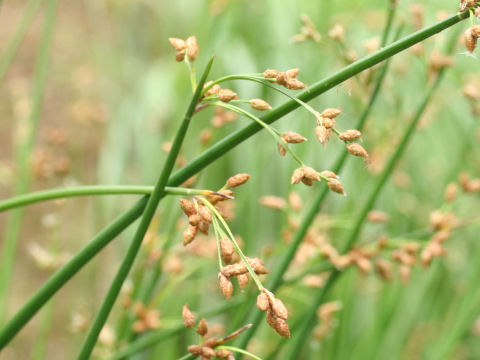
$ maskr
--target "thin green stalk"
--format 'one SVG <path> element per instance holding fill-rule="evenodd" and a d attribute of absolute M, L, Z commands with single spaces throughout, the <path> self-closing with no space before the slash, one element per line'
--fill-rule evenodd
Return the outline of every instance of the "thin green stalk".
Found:
<path fill-rule="evenodd" d="M 323 187 L 314 198 L 292 240 L 280 261 L 269 277 L 269 281 L 268 288 L 275 292 L 279 286 L 283 283 L 283 277 L 295 255 L 297 250 L 313 222 L 323 203 L 329 192 L 328 187 Z M 388 60 L 383 66 L 378 76 L 368 104 L 362 114 L 355 128 L 362 131 L 377 99 L 390 62 Z M 240 347 L 245 348 L 255 333 L 260 323 L 263 312 L 255 310 L 255 313 L 249 318 L 248 322 L 251 322 L 253 325 L 249 332 L 241 339 Z M 345 149 L 334 164 L 333 171 L 338 174 L 344 166 L 349 155 Z M 401 26 L 395 36 L 399 36 L 402 29 Z M 390 29 L 390 25 L 385 28 Z"/>
<path fill-rule="evenodd" d="M 21 308 L 15 315 L 0 331 L 0 352 L 9 342 L 52 296 L 64 285 L 90 260 L 142 214 L 147 202 L 147 197 L 145 196 L 131 208 L 119 217 L 103 230 L 86 246 L 81 250 L 75 254 L 75 256 L 52 275 L 45 283 Z"/>
<path fill-rule="evenodd" d="M 128 344 L 123 348 L 118 351 L 110 358 L 107 360 L 118 360 L 134 354 L 159 343 L 185 330 L 184 324 L 179 322 L 179 324 L 172 329 L 153 331 L 142 336 L 135 341 Z M 205 312 L 201 312 L 198 314 L 199 318 L 208 318 L 222 313 L 236 307 L 243 302 L 239 299 L 224 303 L 219 307 Z"/>
<path fill-rule="evenodd" d="M 0 201 L 0 212 L 14 208 L 28 205 L 40 202 L 63 198 L 94 195 L 111 195 L 126 194 L 149 195 L 153 192 L 153 186 L 131 185 L 89 185 L 67 188 L 52 189 L 29 193 Z M 165 187 L 165 195 L 177 195 L 181 196 L 202 195 L 207 195 L 213 192 L 209 190 L 203 190 L 183 188 Z"/>
<path fill-rule="evenodd" d="M 32 108 L 25 125 L 25 131 L 23 132 L 16 149 L 17 157 L 16 163 L 19 170 L 15 185 L 14 194 L 21 194 L 27 192 L 30 185 L 30 156 L 36 135 L 38 122 L 41 114 L 47 76 L 57 8 L 57 0 L 49 0 L 47 4 L 45 16 L 45 24 L 39 46 L 39 53 L 36 62 L 32 96 Z M 0 324 L 2 324 L 7 312 L 8 297 L 7 294 L 11 279 L 11 274 L 15 257 L 22 219 L 24 212 L 20 209 L 11 213 L 8 219 L 5 236 L 3 240 L 2 257 L 0 264 Z"/>
<path fill-rule="evenodd" d="M 218 346 L 214 349 L 223 349 L 228 350 L 233 352 L 237 352 L 250 357 L 253 359 L 258 360 L 262 360 L 261 358 L 247 351 L 236 347 L 223 345 L 222 346 Z"/>
<path fill-rule="evenodd" d="M 36 14 L 39 7 L 43 0 L 30 0 L 22 14 L 22 18 L 15 29 L 13 34 L 10 38 L 7 43 L 0 59 L 0 83 L 2 83 L 5 76 L 15 56 L 16 55 L 25 35 L 33 19 Z"/>
<path fill-rule="evenodd" d="M 356 220 L 354 228 L 347 240 L 342 253 L 347 253 L 357 241 L 368 213 L 371 209 L 406 148 L 415 131 L 417 125 L 433 95 L 437 89 L 442 79 L 444 72 L 444 68 L 439 72 L 434 82 L 426 94 L 415 115 L 410 122 L 403 135 L 394 153 L 389 160 L 382 173 L 377 180 L 372 192 L 365 203 Z M 289 360 L 293 360 L 297 358 L 304 344 L 309 337 L 309 333 L 315 324 L 315 312 L 324 300 L 326 294 L 341 273 L 339 270 L 334 270 L 330 275 L 324 287 L 315 294 L 310 308 L 302 319 L 302 323 L 291 344 L 287 349 L 284 359 Z M 449 44 L 448 52 L 453 51 L 455 35 L 452 39 Z"/>
<path fill-rule="evenodd" d="M 207 65 L 194 93 L 188 109 L 173 142 L 172 146 L 156 184 L 149 198 L 138 228 L 116 275 L 87 335 L 86 339 L 77 358 L 79 360 L 87 360 L 91 355 L 99 334 L 105 323 L 118 296 L 122 286 L 133 264 L 142 242 L 161 199 L 165 194 L 165 188 L 174 166 L 191 120 L 200 97 L 202 89 L 207 77 L 213 62 L 213 58 L 211 58 Z"/>

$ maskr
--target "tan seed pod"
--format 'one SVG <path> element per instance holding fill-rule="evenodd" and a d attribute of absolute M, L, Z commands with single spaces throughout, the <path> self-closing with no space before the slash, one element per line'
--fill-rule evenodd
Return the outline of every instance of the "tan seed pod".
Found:
<path fill-rule="evenodd" d="M 200 221 L 200 222 L 197 227 L 199 231 L 206 235 L 208 235 L 210 223 L 209 223 L 205 221 Z"/>
<path fill-rule="evenodd" d="M 186 47 L 188 52 L 188 56 L 189 60 L 193 62 L 198 57 L 199 49 L 196 36 L 191 36 L 187 38 L 185 42 L 186 43 Z"/>
<path fill-rule="evenodd" d="M 181 50 L 177 52 L 175 56 L 177 62 L 182 62 L 184 60 L 186 51 L 185 50 Z"/>
<path fill-rule="evenodd" d="M 281 156 L 285 156 L 287 151 L 285 147 L 279 143 L 277 143 L 277 147 L 278 151 L 279 152 Z"/>
<path fill-rule="evenodd" d="M 197 333 L 202 336 L 205 336 L 208 332 L 208 323 L 206 319 L 204 318 L 202 318 L 199 322 L 197 326 Z"/>
<path fill-rule="evenodd" d="M 339 139 L 343 141 L 353 141 L 361 137 L 362 133 L 358 130 L 354 129 L 350 129 L 345 131 L 339 135 Z"/>
<path fill-rule="evenodd" d="M 288 132 L 284 132 L 281 137 L 287 143 L 301 143 L 307 140 L 306 138 L 299 134 L 295 132 L 291 131 L 286 131 Z"/>
<path fill-rule="evenodd" d="M 340 181 L 334 178 L 330 178 L 328 181 L 328 187 L 333 191 L 340 194 L 345 195 L 346 195 L 343 186 Z"/>
<path fill-rule="evenodd" d="M 214 348 L 216 345 L 218 341 L 218 338 L 216 337 L 211 337 L 204 341 L 204 345 L 205 347 Z"/>
<path fill-rule="evenodd" d="M 459 11 L 462 12 L 471 7 L 474 7 L 476 4 L 476 0 L 461 0 L 459 6 Z"/>
<path fill-rule="evenodd" d="M 348 153 L 352 155 L 364 158 L 364 159 L 368 158 L 368 154 L 367 152 L 360 144 L 356 143 L 347 143 L 346 146 Z"/>
<path fill-rule="evenodd" d="M 255 98 L 257 99 L 251 99 L 250 102 L 250 106 L 254 109 L 263 111 L 272 109 L 272 107 L 265 101 L 261 99 Z"/>
<path fill-rule="evenodd" d="M 276 196 L 270 196 L 262 196 L 259 201 L 259 203 L 263 206 L 276 210 L 284 210 L 286 207 L 286 203 L 284 199 Z"/>
<path fill-rule="evenodd" d="M 184 50 L 186 48 L 186 44 L 184 40 L 177 38 L 170 38 L 168 39 L 173 48 L 178 51 Z"/>
<path fill-rule="evenodd" d="M 215 356 L 217 358 L 224 359 L 228 359 L 229 356 L 233 354 L 228 350 L 224 349 L 221 349 L 216 351 Z"/>
<path fill-rule="evenodd" d="M 313 186 L 313 180 L 309 178 L 305 178 L 305 177 L 301 179 L 302 183 L 308 186 Z"/>
<path fill-rule="evenodd" d="M 263 75 L 264 75 L 265 78 L 276 78 L 279 72 L 277 70 L 273 69 L 268 69 L 266 70 L 265 70 Z"/>
<path fill-rule="evenodd" d="M 314 169 L 308 166 L 306 166 L 302 169 L 304 169 L 304 174 L 305 178 L 310 179 L 316 181 L 320 181 L 321 179 L 320 174 Z"/>
<path fill-rule="evenodd" d="M 189 216 L 193 215 L 197 213 L 197 211 L 193 203 L 190 201 L 186 199 L 181 199 L 179 200 L 182 211 L 186 214 L 185 215 Z"/>
<path fill-rule="evenodd" d="M 297 79 L 287 78 L 286 84 L 284 86 L 288 89 L 293 90 L 297 90 L 304 89 L 306 86 L 307 85 Z"/>
<path fill-rule="evenodd" d="M 247 258 L 250 265 L 252 267 L 256 274 L 268 274 L 268 270 L 266 268 L 264 263 L 261 259 L 257 258 Z"/>
<path fill-rule="evenodd" d="M 194 239 L 197 233 L 198 228 L 195 226 L 191 226 L 191 225 L 184 231 L 183 236 L 183 245 L 185 246 L 192 242 Z"/>
<path fill-rule="evenodd" d="M 288 326 L 286 322 L 282 319 L 277 317 L 270 311 L 268 311 L 267 314 L 267 321 L 270 326 L 280 335 L 286 338 L 290 338 L 290 331 Z"/>
<path fill-rule="evenodd" d="M 305 175 L 304 169 L 302 166 L 301 168 L 297 168 L 293 173 L 291 179 L 291 184 L 297 184 L 303 179 Z"/>
<path fill-rule="evenodd" d="M 210 209 L 205 206 L 201 206 L 198 208 L 198 212 L 202 220 L 206 221 L 204 222 L 211 223 L 212 221 L 212 213 Z"/>
<path fill-rule="evenodd" d="M 332 179 L 337 179 L 339 178 L 337 174 L 336 175 L 333 171 L 327 170 L 325 170 L 320 173 L 321 177 L 328 178 L 326 179 L 334 178 Z"/>
<path fill-rule="evenodd" d="M 204 96 L 206 97 L 218 94 L 221 89 L 220 85 L 218 84 L 216 84 L 212 86 L 205 92 Z M 214 82 L 210 81 L 204 85 L 204 88 L 206 88 L 212 84 Z"/>
<path fill-rule="evenodd" d="M 245 173 L 241 173 L 233 176 L 228 179 L 226 183 L 228 186 L 233 188 L 244 184 L 245 183 L 249 180 L 251 176 L 249 174 Z"/>
<path fill-rule="evenodd" d="M 330 133 L 331 131 L 325 127 L 321 125 L 320 125 L 315 128 L 315 134 L 317 138 L 320 142 L 321 144 L 325 145 L 326 141 L 329 139 Z"/>
<path fill-rule="evenodd" d="M 322 117 L 327 118 L 333 119 L 335 118 L 342 113 L 341 109 L 337 108 L 326 108 L 321 114 Z"/>
<path fill-rule="evenodd" d="M 192 226 L 196 226 L 200 223 L 201 219 L 199 215 L 195 214 L 194 215 L 190 215 L 188 219 L 190 225 Z"/>
<path fill-rule="evenodd" d="M 283 86 L 287 84 L 288 77 L 287 76 L 285 72 L 278 72 L 276 77 L 276 81 L 278 84 Z"/>
<path fill-rule="evenodd" d="M 188 346 L 188 352 L 190 352 L 192 354 L 197 356 L 201 356 L 202 354 L 202 347 L 199 345 L 192 345 Z"/>
<path fill-rule="evenodd" d="M 182 316 L 185 327 L 189 328 L 193 328 L 195 324 L 196 320 L 194 315 L 190 310 L 188 307 L 188 305 L 184 305 L 182 309 Z"/>
<path fill-rule="evenodd" d="M 293 79 L 297 77 L 299 73 L 300 70 L 297 68 L 293 68 L 295 69 L 290 69 L 286 71 L 286 75 L 288 78 L 292 78 Z"/>
<path fill-rule="evenodd" d="M 224 295 L 227 300 L 230 299 L 233 293 L 233 285 L 229 279 L 221 272 L 218 275 L 219 281 L 219 285 L 223 295 Z"/>
<path fill-rule="evenodd" d="M 240 275 L 248 272 L 248 270 L 246 266 L 243 262 L 241 262 L 234 264 L 225 266 L 221 269 L 221 273 L 226 277 L 229 278 L 231 277 Z"/>
<path fill-rule="evenodd" d="M 249 273 L 245 273 L 238 276 L 237 277 L 238 282 L 239 286 L 240 289 L 244 289 L 248 285 L 249 281 L 250 278 Z"/>
<path fill-rule="evenodd" d="M 322 120 L 321 124 L 327 129 L 329 129 L 329 130 L 334 128 L 336 124 L 336 122 L 333 118 L 323 117 L 322 116 Z"/>
<path fill-rule="evenodd" d="M 467 50 L 472 55 L 477 45 L 477 37 L 472 30 L 472 28 L 468 28 L 464 33 L 464 40 L 465 46 Z"/>
<path fill-rule="evenodd" d="M 226 263 L 229 264 L 233 262 L 235 253 L 235 249 L 233 245 L 230 240 L 226 239 L 221 239 L 220 242 L 220 247 L 222 260 Z"/>
<path fill-rule="evenodd" d="M 269 309 L 270 305 L 269 298 L 267 294 L 263 292 L 257 296 L 257 299 L 256 304 L 258 309 L 262 311 L 266 311 Z"/>
<path fill-rule="evenodd" d="M 233 91 L 229 89 L 220 89 L 218 93 L 219 100 L 226 103 L 230 102 L 230 101 L 238 98 L 237 94 Z"/>
<path fill-rule="evenodd" d="M 202 358 L 209 359 L 213 357 L 215 357 L 215 352 L 212 348 L 205 346 L 203 346 L 202 349 Z"/>
<path fill-rule="evenodd" d="M 287 320 L 288 316 L 288 311 L 286 307 L 280 299 L 276 298 L 274 298 L 271 304 L 271 308 L 274 314 L 279 318 L 284 319 L 282 320 Z"/>

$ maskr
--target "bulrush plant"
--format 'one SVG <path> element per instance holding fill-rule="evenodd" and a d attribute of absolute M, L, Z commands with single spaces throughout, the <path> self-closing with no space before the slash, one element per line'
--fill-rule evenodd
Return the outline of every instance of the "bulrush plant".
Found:
<path fill-rule="evenodd" d="M 82 268 L 108 244 L 140 217 L 139 223 L 97 314 L 92 320 L 77 359 L 90 359 L 101 332 L 112 328 L 106 323 L 137 258 L 145 255 L 145 263 L 157 266 L 151 277 L 145 276 L 145 269 L 140 268 L 120 314 L 121 322 L 107 342 L 113 359 L 123 359 L 162 341 L 186 328 L 195 330 L 199 337 L 198 343 L 183 343 L 184 359 L 233 359 L 236 353 L 260 359 L 246 348 L 264 316 L 269 326 L 289 344 L 283 359 L 291 360 L 300 358 L 301 350 L 311 334 L 318 339 L 325 339 L 335 331 L 335 317 L 344 307 L 340 301 L 326 301 L 326 294 L 339 276 L 349 268 L 355 268 L 364 275 L 376 272 L 383 281 L 392 281 L 396 268 L 402 281 L 408 284 L 413 266 L 420 264 L 428 268 L 435 259 L 448 253 L 444 244 L 454 230 L 470 223 L 470 219 L 460 221 L 448 207 L 457 199 L 460 188 L 466 193 L 479 193 L 480 181 L 463 174 L 457 184 L 449 184 L 445 191 L 445 206 L 432 213 L 426 241 L 405 241 L 405 236 L 382 236 L 370 242 L 358 242 L 362 227 L 367 220 L 381 227 L 390 221 L 390 214 L 373 209 L 376 200 L 403 153 L 445 70 L 452 65 L 450 55 L 432 54 L 429 70 L 434 81 L 424 95 L 424 100 L 400 137 L 392 155 L 373 185 L 373 190 L 358 208 L 357 215 L 348 222 L 349 236 L 342 245 L 314 222 L 328 193 L 347 195 L 339 175 L 347 158 L 359 157 L 368 165 L 371 159 L 361 141 L 369 135 L 363 128 L 378 95 L 391 57 L 456 24 L 472 15 L 478 15 L 479 3 L 475 1 L 461 1 L 460 12 L 421 30 L 423 15 L 418 7 L 415 11 L 417 32 L 388 44 L 397 2 L 391 0 L 384 37 L 367 42 L 367 57 L 356 60 L 349 58 L 347 66 L 316 83 L 307 86 L 297 67 L 282 71 L 271 68 L 255 74 L 227 75 L 207 82 L 214 58 L 210 60 L 198 79 L 195 65 L 201 52 L 195 36 L 169 39 L 177 61 L 185 63 L 188 68 L 193 95 L 173 141 L 165 144 L 166 159 L 154 186 L 82 186 L 24 194 L 0 202 L 0 212 L 43 201 L 74 196 L 134 194 L 143 195 L 134 205 L 101 231 L 94 239 L 67 261 L 55 264 L 56 271 L 0 330 L 0 350 L 4 349 L 33 316 Z M 250 174 L 242 173 L 230 177 L 219 190 L 193 189 L 196 177 L 201 170 L 262 129 L 273 139 L 271 150 L 294 161 L 296 167 L 290 177 L 276 179 L 288 185 L 320 183 L 308 209 L 298 193 L 291 190 L 288 199 L 271 195 L 261 196 L 260 205 L 287 213 L 287 225 L 284 232 L 284 250 L 278 262 L 271 265 L 262 260 L 265 254 L 249 257 L 250 247 L 244 247 L 227 223 L 230 219 L 228 207 L 236 198 L 249 196 L 235 190 L 250 180 Z M 187 305 L 183 306 L 181 316 L 183 325 L 169 328 L 168 314 L 159 305 L 154 292 L 163 286 L 161 269 L 167 253 L 176 251 L 177 260 L 213 235 L 218 269 L 215 281 L 226 303 L 211 312 L 211 317 L 233 308 L 238 313 L 237 320 L 228 318 L 228 326 L 235 330 L 225 337 L 217 336 L 203 314 L 199 321 Z M 366 82 L 371 97 L 356 126 L 344 125 L 352 115 L 344 114 L 339 102 L 320 109 L 308 105 L 309 101 L 366 70 L 370 71 Z M 186 217 L 185 227 L 179 230 L 173 225 L 169 238 L 161 249 L 149 247 L 157 231 L 152 224 L 159 203 L 167 196 L 181 196 L 179 207 Z M 344 149 L 333 167 L 318 171 L 315 164 L 306 164 L 293 149 L 305 142 L 320 155 L 333 136 L 343 143 Z M 180 152 L 195 115 L 213 109 L 212 128 L 204 129 L 199 137 L 204 152 L 188 163 Z M 310 142 L 294 128 L 281 132 L 271 124 L 298 108 L 305 109 L 312 124 L 311 133 L 318 141 Z M 281 287 L 299 283 L 314 287 L 307 310 L 290 309 L 288 296 L 283 303 Z M 288 98 L 279 107 L 264 99 L 247 95 L 225 82 L 250 81 Z M 322 41 L 323 37 L 308 16 L 303 16 L 301 33 L 294 38 L 294 42 Z M 208 147 L 216 129 L 243 117 L 251 122 Z M 474 53 L 480 31 L 473 21 L 464 35 L 464 44 L 470 54 Z M 328 33 L 329 39 L 345 45 L 345 29 L 337 24 Z M 464 89 L 465 96 L 472 101 L 478 98 L 471 84 Z M 292 263 L 299 274 L 292 282 L 285 275 Z M 303 317 L 291 327 L 291 310 Z M 177 250 L 175 233 L 181 233 L 180 248 L 186 250 Z M 2 281 L 0 291 L 2 297 L 8 281 Z M 180 263 L 172 273 L 183 273 Z M 224 345 L 236 339 L 240 346 Z M 146 255 L 140 250 L 143 243 L 148 250 Z M 381 69 L 374 66 L 387 60 Z M 208 261 L 198 260 L 210 268 Z"/>

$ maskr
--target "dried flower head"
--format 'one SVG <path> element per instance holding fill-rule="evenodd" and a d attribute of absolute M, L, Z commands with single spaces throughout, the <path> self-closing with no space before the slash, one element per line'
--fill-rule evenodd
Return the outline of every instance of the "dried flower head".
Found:
<path fill-rule="evenodd" d="M 468 53 L 472 54 L 475 49 L 477 44 L 477 40 L 480 35 L 480 25 L 475 25 L 465 31 L 464 34 L 464 42 Z"/>
<path fill-rule="evenodd" d="M 191 243 L 194 239 L 197 233 L 198 227 L 196 226 L 191 226 L 191 225 L 184 231 L 183 236 L 183 245 L 185 246 Z"/>
<path fill-rule="evenodd" d="M 325 145 L 326 142 L 329 138 L 331 131 L 322 125 L 320 125 L 315 128 L 315 134 L 317 138 L 320 142 L 321 144 Z"/>
<path fill-rule="evenodd" d="M 185 42 L 187 51 L 188 59 L 193 62 L 198 57 L 199 49 L 196 36 L 191 36 L 187 38 Z"/>
<path fill-rule="evenodd" d="M 291 131 L 287 131 L 282 134 L 281 137 L 286 143 L 301 143 L 307 140 L 306 138 L 299 134 L 295 132 Z"/>
<path fill-rule="evenodd" d="M 301 168 L 297 168 L 293 173 L 291 179 L 291 184 L 298 184 L 304 178 L 305 174 L 304 168 L 302 166 Z"/>
<path fill-rule="evenodd" d="M 202 318 L 199 322 L 197 326 L 197 333 L 202 336 L 205 336 L 208 332 L 208 323 L 206 319 L 204 318 Z"/>
<path fill-rule="evenodd" d="M 342 113 L 341 109 L 337 108 L 326 108 L 321 114 L 320 113 L 321 117 L 333 119 L 340 115 Z"/>
<path fill-rule="evenodd" d="M 190 201 L 186 199 L 180 199 L 179 202 L 180 202 L 180 206 L 183 212 L 188 216 L 195 215 L 197 212 L 195 207 L 193 203 Z"/>
<path fill-rule="evenodd" d="M 349 154 L 367 159 L 368 158 L 368 154 L 367 152 L 360 144 L 356 143 L 349 143 L 345 145 Z"/>
<path fill-rule="evenodd" d="M 340 194 L 345 195 L 346 195 L 343 186 L 339 180 L 335 178 L 330 178 L 327 183 L 329 188 L 333 191 Z"/>
<path fill-rule="evenodd" d="M 229 278 L 225 276 L 222 272 L 219 272 L 218 276 L 219 280 L 219 285 L 222 292 L 226 299 L 230 299 L 233 293 L 233 285 Z"/>
<path fill-rule="evenodd" d="M 251 99 L 249 103 L 250 103 L 250 106 L 254 109 L 263 111 L 272 109 L 272 107 L 265 101 L 261 99 L 255 98 L 257 99 Z"/>
<path fill-rule="evenodd" d="M 223 102 L 230 102 L 230 101 L 238 98 L 237 94 L 233 91 L 229 89 L 220 89 L 218 93 L 219 100 Z"/>
<path fill-rule="evenodd" d="M 249 180 L 251 176 L 249 174 L 245 173 L 241 173 L 233 176 L 228 179 L 226 183 L 229 187 L 236 187 L 244 184 Z"/>
<path fill-rule="evenodd" d="M 358 130 L 354 129 L 350 129 L 343 132 L 339 135 L 339 139 L 343 141 L 353 141 L 361 137 L 362 135 L 362 133 Z"/>
<path fill-rule="evenodd" d="M 259 310 L 263 311 L 267 311 L 270 306 L 269 298 L 265 292 L 261 292 L 257 297 L 257 301 L 256 304 Z"/>
<path fill-rule="evenodd" d="M 185 327 L 189 328 L 193 328 L 195 324 L 196 320 L 194 314 L 189 310 L 188 305 L 184 305 L 182 309 L 182 316 Z"/>
<path fill-rule="evenodd" d="M 320 174 L 314 169 L 308 166 L 304 166 L 303 170 L 304 172 L 304 177 L 308 179 L 316 181 L 320 181 L 321 179 Z"/>
<path fill-rule="evenodd" d="M 264 71 L 264 77 L 267 78 L 277 78 L 279 71 L 278 71 L 274 69 L 268 69 Z"/>

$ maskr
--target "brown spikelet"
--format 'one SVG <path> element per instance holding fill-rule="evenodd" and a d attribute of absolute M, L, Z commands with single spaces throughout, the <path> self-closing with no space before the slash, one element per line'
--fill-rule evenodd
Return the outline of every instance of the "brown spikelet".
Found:
<path fill-rule="evenodd" d="M 291 131 L 286 131 L 288 132 L 284 132 L 281 137 L 287 143 L 301 143 L 307 140 L 306 138 L 299 134 L 295 132 Z"/>
<path fill-rule="evenodd" d="M 321 114 L 322 117 L 333 119 L 340 115 L 342 111 L 338 108 L 326 108 Z"/>
<path fill-rule="evenodd" d="M 287 78 L 286 83 L 284 86 L 288 89 L 293 90 L 298 90 L 303 89 L 307 86 L 304 83 L 297 79 L 289 78 Z"/>
<path fill-rule="evenodd" d="M 221 269 L 221 273 L 227 278 L 240 275 L 248 272 L 248 270 L 244 262 L 240 262 L 238 263 L 225 266 Z"/>
<path fill-rule="evenodd" d="M 313 186 L 313 180 L 309 178 L 303 177 L 305 178 L 302 178 L 301 182 L 306 185 L 309 186 Z"/>
<path fill-rule="evenodd" d="M 302 166 L 301 168 L 297 168 L 293 173 L 291 179 L 291 184 L 297 184 L 303 179 L 305 175 L 304 169 Z"/>
<path fill-rule="evenodd" d="M 202 318 L 199 322 L 197 326 L 197 333 L 202 336 L 205 336 L 208 332 L 208 323 L 206 319 L 204 318 Z"/>
<path fill-rule="evenodd" d="M 219 100 L 223 102 L 230 102 L 230 101 L 238 98 L 237 94 L 233 91 L 229 89 L 220 89 L 218 93 Z"/>
<path fill-rule="evenodd" d="M 256 274 L 268 274 L 268 270 L 266 268 L 264 263 L 261 259 L 257 258 L 247 258 L 250 265 L 252 267 Z"/>
<path fill-rule="evenodd" d="M 330 178 L 328 181 L 328 187 L 333 191 L 340 194 L 345 195 L 346 195 L 343 186 L 340 181 L 334 178 Z"/>
<path fill-rule="evenodd" d="M 185 215 L 189 216 L 193 215 L 197 213 L 196 209 L 193 203 L 190 201 L 186 199 L 181 199 L 179 200 L 182 211 L 186 214 Z"/>
<path fill-rule="evenodd" d="M 204 96 L 206 97 L 218 94 L 218 93 L 221 89 L 220 85 L 218 84 L 216 84 L 212 86 L 205 92 Z M 214 82 L 210 81 L 206 83 L 205 82 L 204 88 L 206 88 L 210 86 L 210 85 Z"/>
<path fill-rule="evenodd" d="M 263 111 L 266 110 L 272 109 L 272 107 L 265 101 L 261 99 L 255 98 L 257 99 L 251 99 L 250 102 L 250 106 L 254 109 Z"/>
<path fill-rule="evenodd" d="M 193 226 L 197 226 L 201 220 L 200 216 L 196 214 L 192 215 L 190 215 L 188 219 L 190 225 Z"/>
<path fill-rule="evenodd" d="M 333 171 L 327 170 L 325 170 L 320 173 L 321 177 L 328 178 L 326 179 L 334 178 L 332 179 L 337 179 L 339 178 L 337 174 L 336 175 Z"/>
<path fill-rule="evenodd" d="M 196 36 L 190 36 L 185 40 L 187 50 L 188 58 L 189 60 L 193 62 L 198 57 L 199 49 Z"/>
<path fill-rule="evenodd" d="M 184 50 L 186 48 L 186 44 L 184 40 L 177 38 L 170 38 L 168 39 L 173 48 L 178 51 Z"/>
<path fill-rule="evenodd" d="M 361 157 L 365 159 L 368 158 L 368 154 L 367 152 L 360 144 L 356 143 L 348 143 L 346 146 L 348 153 L 355 156 Z"/>
<path fill-rule="evenodd" d="M 330 134 L 330 130 L 325 127 L 321 125 L 320 125 L 315 128 L 315 134 L 320 143 L 324 145 L 328 139 Z"/>
<path fill-rule="evenodd" d="M 202 347 L 199 345 L 192 345 L 188 346 L 188 352 L 196 356 L 201 356 L 202 354 Z"/>
<path fill-rule="evenodd" d="M 219 285 L 222 292 L 226 299 L 230 299 L 233 293 L 233 285 L 229 279 L 221 272 L 218 275 L 219 281 Z"/>
<path fill-rule="evenodd" d="M 287 320 L 288 316 L 288 311 L 286 307 L 280 299 L 276 298 L 275 297 L 271 303 L 271 308 L 276 317 L 286 320 Z"/>
<path fill-rule="evenodd" d="M 210 209 L 205 206 L 201 206 L 198 208 L 198 212 L 202 220 L 208 223 L 211 223 L 212 221 L 212 214 Z"/>
<path fill-rule="evenodd" d="M 201 220 L 197 227 L 200 232 L 206 235 L 208 235 L 210 223 L 209 222 Z"/>
<path fill-rule="evenodd" d="M 286 75 L 288 78 L 292 78 L 293 79 L 297 77 L 300 71 L 298 68 L 293 68 L 295 69 L 290 69 L 286 71 Z"/>
<path fill-rule="evenodd" d="M 379 274 L 384 280 L 389 281 L 392 279 L 392 265 L 388 260 L 379 258 L 375 262 L 376 269 Z"/>
<path fill-rule="evenodd" d="M 306 166 L 303 168 L 304 172 L 304 177 L 315 181 L 320 181 L 321 179 L 320 174 L 314 169 L 308 166 Z"/>
<path fill-rule="evenodd" d="M 353 141 L 361 137 L 362 133 L 358 130 L 354 129 L 350 129 L 345 131 L 339 135 L 339 139 L 343 141 Z"/>
<path fill-rule="evenodd" d="M 269 298 L 267 294 L 263 292 L 257 296 L 257 299 L 256 304 L 258 309 L 262 311 L 266 311 L 269 309 L 270 305 Z"/>
<path fill-rule="evenodd" d="M 218 337 L 211 337 L 204 341 L 204 346 L 207 347 L 211 348 L 213 349 L 216 345 L 218 341 Z"/>
<path fill-rule="evenodd" d="M 322 117 L 321 125 L 322 124 L 325 128 L 329 130 L 334 128 L 336 124 L 336 123 L 335 119 L 326 117 Z"/>
<path fill-rule="evenodd" d="M 226 239 L 221 239 L 220 241 L 220 245 L 221 255 L 222 259 L 225 263 L 230 264 L 234 261 L 235 249 L 233 245 L 230 240 Z"/>
<path fill-rule="evenodd" d="M 196 320 L 194 314 L 189 310 L 188 305 L 184 305 L 182 309 L 182 316 L 185 327 L 189 328 L 193 328 L 195 324 Z"/>
<path fill-rule="evenodd" d="M 276 81 L 278 84 L 283 86 L 286 85 L 288 78 L 285 72 L 278 72 L 276 76 Z"/>
<path fill-rule="evenodd" d="M 196 227 L 198 226 L 191 226 L 191 225 L 184 231 L 183 236 L 183 245 L 185 246 L 192 242 L 194 239 L 197 233 L 198 228 Z"/>
<path fill-rule="evenodd" d="M 473 53 L 477 45 L 477 40 L 480 33 L 478 30 L 480 30 L 475 26 L 479 26 L 477 25 L 467 29 L 464 33 L 464 40 L 465 46 L 468 52 L 471 54 Z"/>
<path fill-rule="evenodd" d="M 226 183 L 229 187 L 236 187 L 242 185 L 247 182 L 250 178 L 251 177 L 249 174 L 245 173 L 241 173 L 233 176 L 228 179 Z"/>
<path fill-rule="evenodd" d="M 279 72 L 277 70 L 273 69 L 268 69 L 266 70 L 265 70 L 263 75 L 264 75 L 265 78 L 276 78 Z"/>
<path fill-rule="evenodd" d="M 274 315 L 272 311 L 267 311 L 267 321 L 270 326 L 280 335 L 286 338 L 290 338 L 290 331 L 288 326 L 284 319 L 279 318 Z"/>
<path fill-rule="evenodd" d="M 186 51 L 185 50 L 181 50 L 177 52 L 175 58 L 177 62 L 182 62 L 184 60 Z"/>
<path fill-rule="evenodd" d="M 221 359 L 229 359 L 227 358 L 233 354 L 228 350 L 224 349 L 219 349 L 221 350 L 217 350 L 215 354 L 215 357 Z"/>
<path fill-rule="evenodd" d="M 245 273 L 238 276 L 237 277 L 238 282 L 240 290 L 241 289 L 243 289 L 248 285 L 250 277 L 249 273 Z"/>
<path fill-rule="evenodd" d="M 279 152 L 281 156 L 285 156 L 287 151 L 285 147 L 279 143 L 277 143 L 277 147 L 278 151 Z"/>

